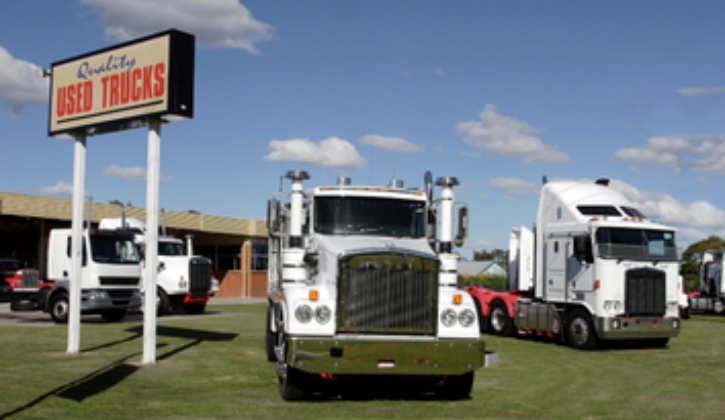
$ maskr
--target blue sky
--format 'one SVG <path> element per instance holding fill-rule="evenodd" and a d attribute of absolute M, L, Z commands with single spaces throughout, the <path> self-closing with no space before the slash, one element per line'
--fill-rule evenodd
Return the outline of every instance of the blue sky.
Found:
<path fill-rule="evenodd" d="M 290 169 L 305 169 L 312 175 L 306 186 L 332 184 L 339 175 L 350 176 L 356 184 L 385 185 L 394 174 L 409 187 L 421 186 L 426 169 L 437 176 L 456 176 L 462 183 L 456 198 L 469 204 L 472 232 L 461 253 L 468 257 L 474 249 L 507 248 L 510 227 L 534 223 L 541 179 L 594 179 L 605 176 L 651 218 L 678 227 L 680 247 L 714 234 L 725 236 L 725 24 L 725 3 L 718 1 L 679 2 L 671 1 L 351 1 L 124 0 L 0 1 L 0 182 L 0 191 L 67 197 L 72 190 L 73 143 L 48 136 L 48 80 L 37 76 L 39 69 L 58 61 L 174 27 L 197 35 L 194 119 L 162 126 L 161 206 L 172 211 L 197 210 L 211 215 L 264 219 L 267 199 L 278 190 L 280 176 Z M 146 130 L 138 129 L 89 138 L 86 189 L 97 203 L 116 199 L 145 206 Z"/>

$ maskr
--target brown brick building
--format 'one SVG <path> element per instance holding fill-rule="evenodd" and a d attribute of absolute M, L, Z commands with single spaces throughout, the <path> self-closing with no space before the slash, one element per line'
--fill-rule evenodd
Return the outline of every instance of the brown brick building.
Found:
<path fill-rule="evenodd" d="M 195 254 L 205 256 L 214 260 L 214 274 L 221 284 L 217 296 L 232 297 L 266 297 L 267 265 L 267 231 L 264 221 L 211 216 L 192 212 L 166 211 L 167 234 L 183 239 L 188 234 L 194 235 Z M 38 268 L 43 276 L 46 269 L 47 237 L 52 228 L 69 228 L 72 220 L 72 200 L 4 192 L 0 192 L 0 258 L 15 257 L 28 266 Z M 102 203 L 93 203 L 91 207 L 91 220 L 94 225 L 104 218 L 120 218 L 120 206 Z M 127 206 L 126 217 L 146 221 L 145 208 Z"/>

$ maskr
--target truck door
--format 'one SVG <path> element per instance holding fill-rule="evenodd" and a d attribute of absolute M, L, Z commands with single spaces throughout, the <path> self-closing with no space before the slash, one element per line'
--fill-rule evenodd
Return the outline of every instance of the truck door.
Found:
<path fill-rule="evenodd" d="M 545 291 L 544 296 L 551 301 L 564 301 L 564 293 L 566 277 L 566 271 L 567 256 L 569 253 L 569 242 L 564 238 L 551 238 L 547 240 L 547 253 L 546 251 L 547 265 L 545 287 Z"/>

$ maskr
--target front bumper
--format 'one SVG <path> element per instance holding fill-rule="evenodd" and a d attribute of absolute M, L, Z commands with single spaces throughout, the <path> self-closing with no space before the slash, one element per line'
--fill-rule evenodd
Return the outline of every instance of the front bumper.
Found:
<path fill-rule="evenodd" d="M 353 374 L 399 375 L 460 375 L 477 369 L 485 365 L 485 344 L 483 340 L 424 340 L 418 339 L 393 341 L 389 338 L 350 338 L 346 337 L 332 338 L 299 337 L 287 339 L 286 365 L 310 373 L 326 373 L 340 375 Z"/>
<path fill-rule="evenodd" d="M 108 294 L 98 297 L 95 290 L 84 291 L 81 294 L 81 311 L 85 314 L 90 314 L 99 313 L 108 310 L 112 310 L 135 309 L 140 307 L 142 303 L 141 293 L 137 290 L 133 290 L 132 292 L 119 297 L 113 295 L 113 291 L 103 290 Z"/>
<path fill-rule="evenodd" d="M 600 339 L 609 340 L 642 339 L 646 339 L 669 338 L 678 336 L 681 328 L 681 322 L 680 318 L 672 317 L 668 318 L 650 317 L 633 317 L 629 318 L 617 317 L 596 317 L 594 322 L 597 334 Z"/>

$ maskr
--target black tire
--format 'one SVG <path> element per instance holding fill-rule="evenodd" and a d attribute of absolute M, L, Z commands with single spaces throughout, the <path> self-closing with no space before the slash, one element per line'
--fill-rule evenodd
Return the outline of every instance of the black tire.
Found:
<path fill-rule="evenodd" d="M 471 393 L 474 381 L 474 372 L 468 372 L 466 374 L 446 377 L 441 385 L 437 388 L 436 393 L 437 396 L 444 399 L 462 399 L 469 398 Z"/>
<path fill-rule="evenodd" d="M 101 317 L 107 322 L 112 323 L 119 322 L 125 317 L 126 313 L 126 309 L 122 309 L 118 310 L 106 310 L 101 313 Z"/>
<path fill-rule="evenodd" d="M 164 290 L 160 288 L 157 288 L 157 301 L 156 299 L 157 316 L 161 316 L 168 312 L 170 304 L 170 301 L 168 296 Z"/>
<path fill-rule="evenodd" d="M 688 307 L 684 308 L 681 308 L 680 311 L 680 315 L 682 319 L 690 319 L 690 308 Z"/>
<path fill-rule="evenodd" d="M 569 314 L 565 328 L 568 344 L 575 349 L 584 350 L 595 349 L 598 345 L 598 339 L 590 316 L 587 311 L 581 308 L 576 308 Z"/>
<path fill-rule="evenodd" d="M 488 319 L 488 326 L 489 333 L 501 336 L 508 336 L 512 334 L 513 330 L 513 321 L 509 315 L 505 303 L 499 300 L 495 300 L 492 304 Z"/>
<path fill-rule="evenodd" d="M 274 309 L 271 303 L 268 307 L 266 323 L 266 348 L 267 358 L 268 362 L 276 362 L 277 360 L 275 352 L 275 346 L 277 345 L 278 339 L 277 333 L 272 331 L 272 322 L 274 319 Z"/>
<path fill-rule="evenodd" d="M 294 368 L 288 367 L 286 370 L 286 376 L 280 378 L 280 393 L 283 399 L 287 401 L 297 401 L 304 400 L 308 397 L 304 389 L 307 389 L 305 381 L 307 375 L 303 372 L 299 371 Z"/>
<path fill-rule="evenodd" d="M 189 304 L 184 306 L 184 310 L 187 314 L 192 315 L 196 315 L 200 314 L 204 312 L 206 306 L 206 302 L 202 303 L 197 303 Z"/>
<path fill-rule="evenodd" d="M 52 296 L 49 307 L 50 311 L 50 315 L 53 321 L 57 323 L 64 324 L 68 322 L 69 306 L 69 302 L 68 293 L 62 292 Z"/>

